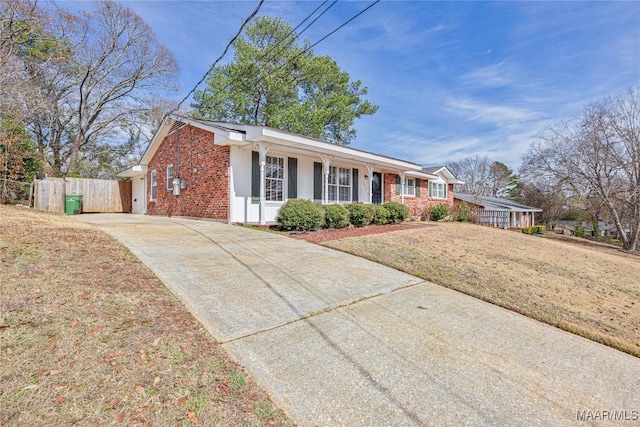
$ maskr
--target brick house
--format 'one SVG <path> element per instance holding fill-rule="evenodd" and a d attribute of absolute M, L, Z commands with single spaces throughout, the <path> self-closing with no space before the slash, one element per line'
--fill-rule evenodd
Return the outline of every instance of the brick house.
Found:
<path fill-rule="evenodd" d="M 358 202 L 380 204 L 390 201 L 396 201 L 407 205 L 415 216 L 434 204 L 453 204 L 453 185 L 461 183 L 445 168 L 425 169 L 415 163 L 285 132 L 263 126 L 232 124 L 192 119 L 174 114 L 166 118 L 156 133 L 139 164 L 118 174 L 132 179 L 132 212 L 140 214 L 206 217 L 226 220 L 230 222 L 266 224 L 275 221 L 278 209 L 290 198 L 305 198 L 325 204 Z"/>

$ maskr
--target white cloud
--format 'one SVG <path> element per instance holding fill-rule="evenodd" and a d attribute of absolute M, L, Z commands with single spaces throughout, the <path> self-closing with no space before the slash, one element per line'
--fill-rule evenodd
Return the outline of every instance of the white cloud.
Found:
<path fill-rule="evenodd" d="M 501 126 L 509 125 L 515 122 L 529 121 L 538 117 L 537 113 L 526 108 L 499 104 L 492 104 L 480 101 L 469 99 L 457 99 L 453 98 L 446 101 L 444 110 L 453 113 L 463 116 L 467 120 L 493 124 Z"/>

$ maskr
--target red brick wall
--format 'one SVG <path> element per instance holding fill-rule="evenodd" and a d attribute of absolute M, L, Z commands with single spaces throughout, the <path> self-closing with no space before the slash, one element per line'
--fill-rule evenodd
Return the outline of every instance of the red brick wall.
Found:
<path fill-rule="evenodd" d="M 412 217 L 422 217 L 428 210 L 432 206 L 444 203 L 452 207 L 454 202 L 453 184 L 448 184 L 447 196 L 447 200 L 430 198 L 429 195 L 429 187 L 428 180 L 421 179 L 420 188 L 420 197 L 404 196 L 404 203 L 409 209 Z M 396 194 L 396 174 L 390 173 L 385 173 L 383 178 L 384 184 L 384 201 L 387 202 L 391 201 L 400 203 L 402 199 L 401 196 Z"/>
<path fill-rule="evenodd" d="M 204 217 L 223 219 L 228 219 L 230 210 L 229 185 L 230 148 L 214 145 L 214 134 L 191 126 L 185 126 L 168 135 L 162 142 L 149 164 L 147 196 L 149 201 L 148 206 L 148 213 L 152 215 L 166 215 Z M 172 191 L 166 189 L 167 172 L 166 168 L 170 163 L 174 166 L 174 176 L 187 181 L 187 188 L 180 191 L 180 195 L 174 196 Z M 157 170 L 157 200 L 151 201 L 151 170 Z"/>

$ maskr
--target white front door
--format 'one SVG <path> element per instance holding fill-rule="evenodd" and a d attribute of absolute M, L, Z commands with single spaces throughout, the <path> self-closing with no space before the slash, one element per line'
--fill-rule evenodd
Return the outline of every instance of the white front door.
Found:
<path fill-rule="evenodd" d="M 138 176 L 132 178 L 132 214 L 146 214 L 146 176 Z"/>

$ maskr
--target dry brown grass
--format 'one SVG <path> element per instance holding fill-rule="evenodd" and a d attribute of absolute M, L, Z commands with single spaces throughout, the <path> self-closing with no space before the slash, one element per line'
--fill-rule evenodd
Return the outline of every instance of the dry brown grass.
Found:
<path fill-rule="evenodd" d="M 282 412 L 274 407 L 268 397 L 242 368 L 234 362 L 182 305 L 137 258 L 113 239 L 65 216 L 34 212 L 27 209 L 0 206 L 0 425 L 94 426 L 109 425 L 138 426 L 213 425 L 292 425 Z"/>
<path fill-rule="evenodd" d="M 454 289 L 640 357 L 640 257 L 602 246 L 587 247 L 570 242 L 521 234 L 516 232 L 460 223 L 438 223 L 436 226 L 369 236 L 347 238 L 325 243 L 325 245 L 376 261 L 447 287 Z"/>

